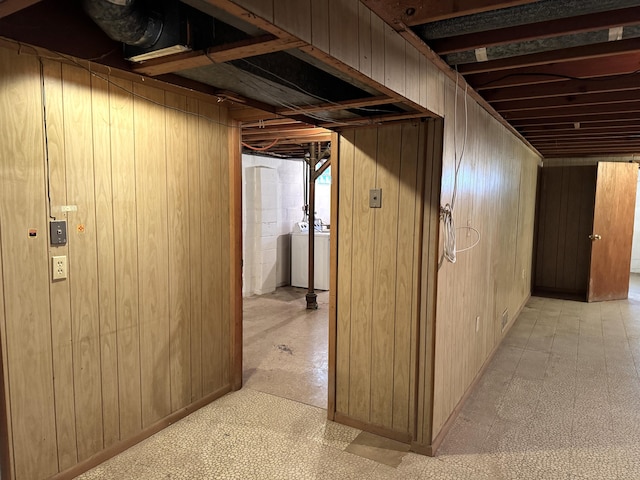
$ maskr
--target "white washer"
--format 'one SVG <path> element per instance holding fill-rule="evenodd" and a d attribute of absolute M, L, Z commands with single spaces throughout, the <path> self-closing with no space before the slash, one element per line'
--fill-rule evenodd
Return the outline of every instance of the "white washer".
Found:
<path fill-rule="evenodd" d="M 291 285 L 297 287 L 308 288 L 308 232 L 293 232 L 291 235 Z M 330 278 L 330 233 L 316 231 L 314 237 L 315 244 L 314 248 L 315 252 L 314 277 L 314 289 L 321 290 L 329 290 Z"/>

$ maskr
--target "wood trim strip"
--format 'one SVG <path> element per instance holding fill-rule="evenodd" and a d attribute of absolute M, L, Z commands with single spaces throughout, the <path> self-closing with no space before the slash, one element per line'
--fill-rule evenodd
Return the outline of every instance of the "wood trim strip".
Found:
<path fill-rule="evenodd" d="M 242 237 L 242 166 L 240 122 L 231 119 L 231 126 L 228 137 L 229 143 L 229 177 L 230 181 L 229 190 L 230 212 L 230 244 L 231 248 L 230 255 L 230 280 L 231 284 L 230 295 L 231 314 L 230 323 L 231 341 L 230 350 L 230 368 L 231 390 L 238 390 L 242 387 L 243 355 L 243 314 L 242 281 L 243 260 L 242 255 L 243 250 Z"/>
<path fill-rule="evenodd" d="M 117 443 L 108 448 L 101 451 L 67 470 L 53 476 L 48 480 L 70 480 L 123 452 L 128 449 L 182 419 L 226 394 L 231 391 L 230 386 L 226 386 L 177 411 L 169 415 L 148 427 L 129 439 Z"/>
<path fill-rule="evenodd" d="M 328 385 L 327 418 L 334 421 L 336 413 L 336 366 L 337 344 L 337 298 L 338 276 L 338 240 L 337 236 L 339 203 L 339 190 L 338 186 L 339 178 L 339 147 L 340 135 L 334 132 L 331 135 L 331 173 L 332 179 L 331 186 L 330 227 L 330 278 L 329 301 L 329 328 L 328 351 Z"/>
<path fill-rule="evenodd" d="M 310 113 L 322 111 L 331 111 L 370 106 L 381 105 L 391 103 L 398 100 L 385 95 L 377 96 L 359 99 L 348 100 L 340 102 L 326 103 L 304 107 L 300 107 L 294 110 L 288 109 L 280 109 L 275 112 L 281 115 L 294 115 L 302 113 Z"/>
<path fill-rule="evenodd" d="M 210 48 L 206 50 L 182 53 L 163 58 L 153 59 L 134 67 L 133 72 L 153 76 L 204 66 L 214 63 L 222 63 L 234 60 L 299 47 L 306 43 L 291 37 L 279 38 L 271 34 L 264 35 Z"/>
<path fill-rule="evenodd" d="M 415 446 L 421 454 L 424 451 L 426 455 L 435 456 L 439 447 L 453 425 L 463 407 L 473 391 L 488 368 L 491 361 L 502 344 L 504 338 L 516 320 L 531 297 L 529 293 L 524 301 L 508 325 L 502 333 L 502 339 L 494 348 L 489 355 L 473 380 L 439 432 L 430 445 L 422 444 L 418 444 Z"/>

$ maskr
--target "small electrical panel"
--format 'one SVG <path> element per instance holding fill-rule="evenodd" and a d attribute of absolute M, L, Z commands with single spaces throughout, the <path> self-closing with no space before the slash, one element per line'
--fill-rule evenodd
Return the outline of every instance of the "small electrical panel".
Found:
<path fill-rule="evenodd" d="M 67 279 L 67 256 L 52 256 L 52 279 L 56 280 Z"/>
<path fill-rule="evenodd" d="M 377 188 L 379 189 L 371 189 L 370 192 L 369 204 L 370 208 L 381 208 L 381 199 L 382 193 L 381 189 Z"/>
<path fill-rule="evenodd" d="M 67 242 L 67 229 L 66 220 L 60 221 L 50 221 L 50 231 L 51 245 L 65 245 Z"/>

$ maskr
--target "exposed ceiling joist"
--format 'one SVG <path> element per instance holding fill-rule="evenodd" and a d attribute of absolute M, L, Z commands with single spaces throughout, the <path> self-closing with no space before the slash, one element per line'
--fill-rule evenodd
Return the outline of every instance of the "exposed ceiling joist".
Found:
<path fill-rule="evenodd" d="M 534 119 L 545 118 L 550 119 L 555 118 L 591 115 L 595 116 L 604 115 L 612 113 L 620 114 L 636 112 L 640 112 L 640 99 L 617 105 L 615 108 L 604 105 L 598 105 L 576 106 L 564 108 L 558 108 L 554 107 L 531 110 L 511 112 L 505 112 L 503 116 L 509 120 Z"/>
<path fill-rule="evenodd" d="M 391 103 L 395 100 L 385 95 L 381 96 L 378 96 L 349 100 L 338 102 L 325 103 L 309 106 L 302 106 L 294 110 L 290 109 L 278 109 L 277 113 L 284 115 L 291 115 L 295 113 L 311 113 L 323 111 L 329 111 L 360 108 L 363 107 L 381 105 Z"/>
<path fill-rule="evenodd" d="M 458 70 L 462 75 L 498 71 L 506 71 L 514 69 L 567 61 L 587 60 L 588 59 L 592 60 L 613 55 L 624 53 L 640 53 L 640 38 L 632 38 L 630 39 L 582 46 L 518 56 L 500 59 L 461 65 L 458 66 Z"/>
<path fill-rule="evenodd" d="M 611 104 L 633 102 L 640 98 L 637 91 L 623 91 L 619 92 L 612 92 L 580 95 L 572 96 L 552 97 L 536 99 L 506 101 L 494 102 L 493 105 L 500 113 L 520 111 L 532 111 L 545 108 L 563 108 L 575 106 L 598 105 L 609 105 L 613 109 L 618 107 Z"/>
<path fill-rule="evenodd" d="M 478 49 L 478 48 L 552 37 L 590 31 L 603 30 L 613 27 L 640 24 L 640 10 L 636 7 L 596 13 L 529 24 L 492 30 L 433 40 L 430 45 L 436 53 L 441 55 Z"/>
<path fill-rule="evenodd" d="M 578 114 L 568 117 L 561 117 L 551 118 L 547 117 L 539 118 L 533 118 L 515 119 L 511 121 L 512 125 L 516 128 L 520 129 L 529 126 L 554 125 L 560 124 L 569 125 L 574 125 L 579 124 L 583 126 L 589 123 L 601 123 L 621 121 L 640 121 L 640 112 L 635 112 L 619 113 L 614 113 L 591 115 L 582 115 Z"/>

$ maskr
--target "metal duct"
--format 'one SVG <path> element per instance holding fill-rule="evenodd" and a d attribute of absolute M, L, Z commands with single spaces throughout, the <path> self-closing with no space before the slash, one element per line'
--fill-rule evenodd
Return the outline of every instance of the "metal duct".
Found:
<path fill-rule="evenodd" d="M 162 19 L 148 11 L 135 0 L 83 0 L 83 6 L 85 11 L 100 28 L 112 39 L 129 45 L 147 48 L 152 46 L 158 41 L 163 29 Z"/>

